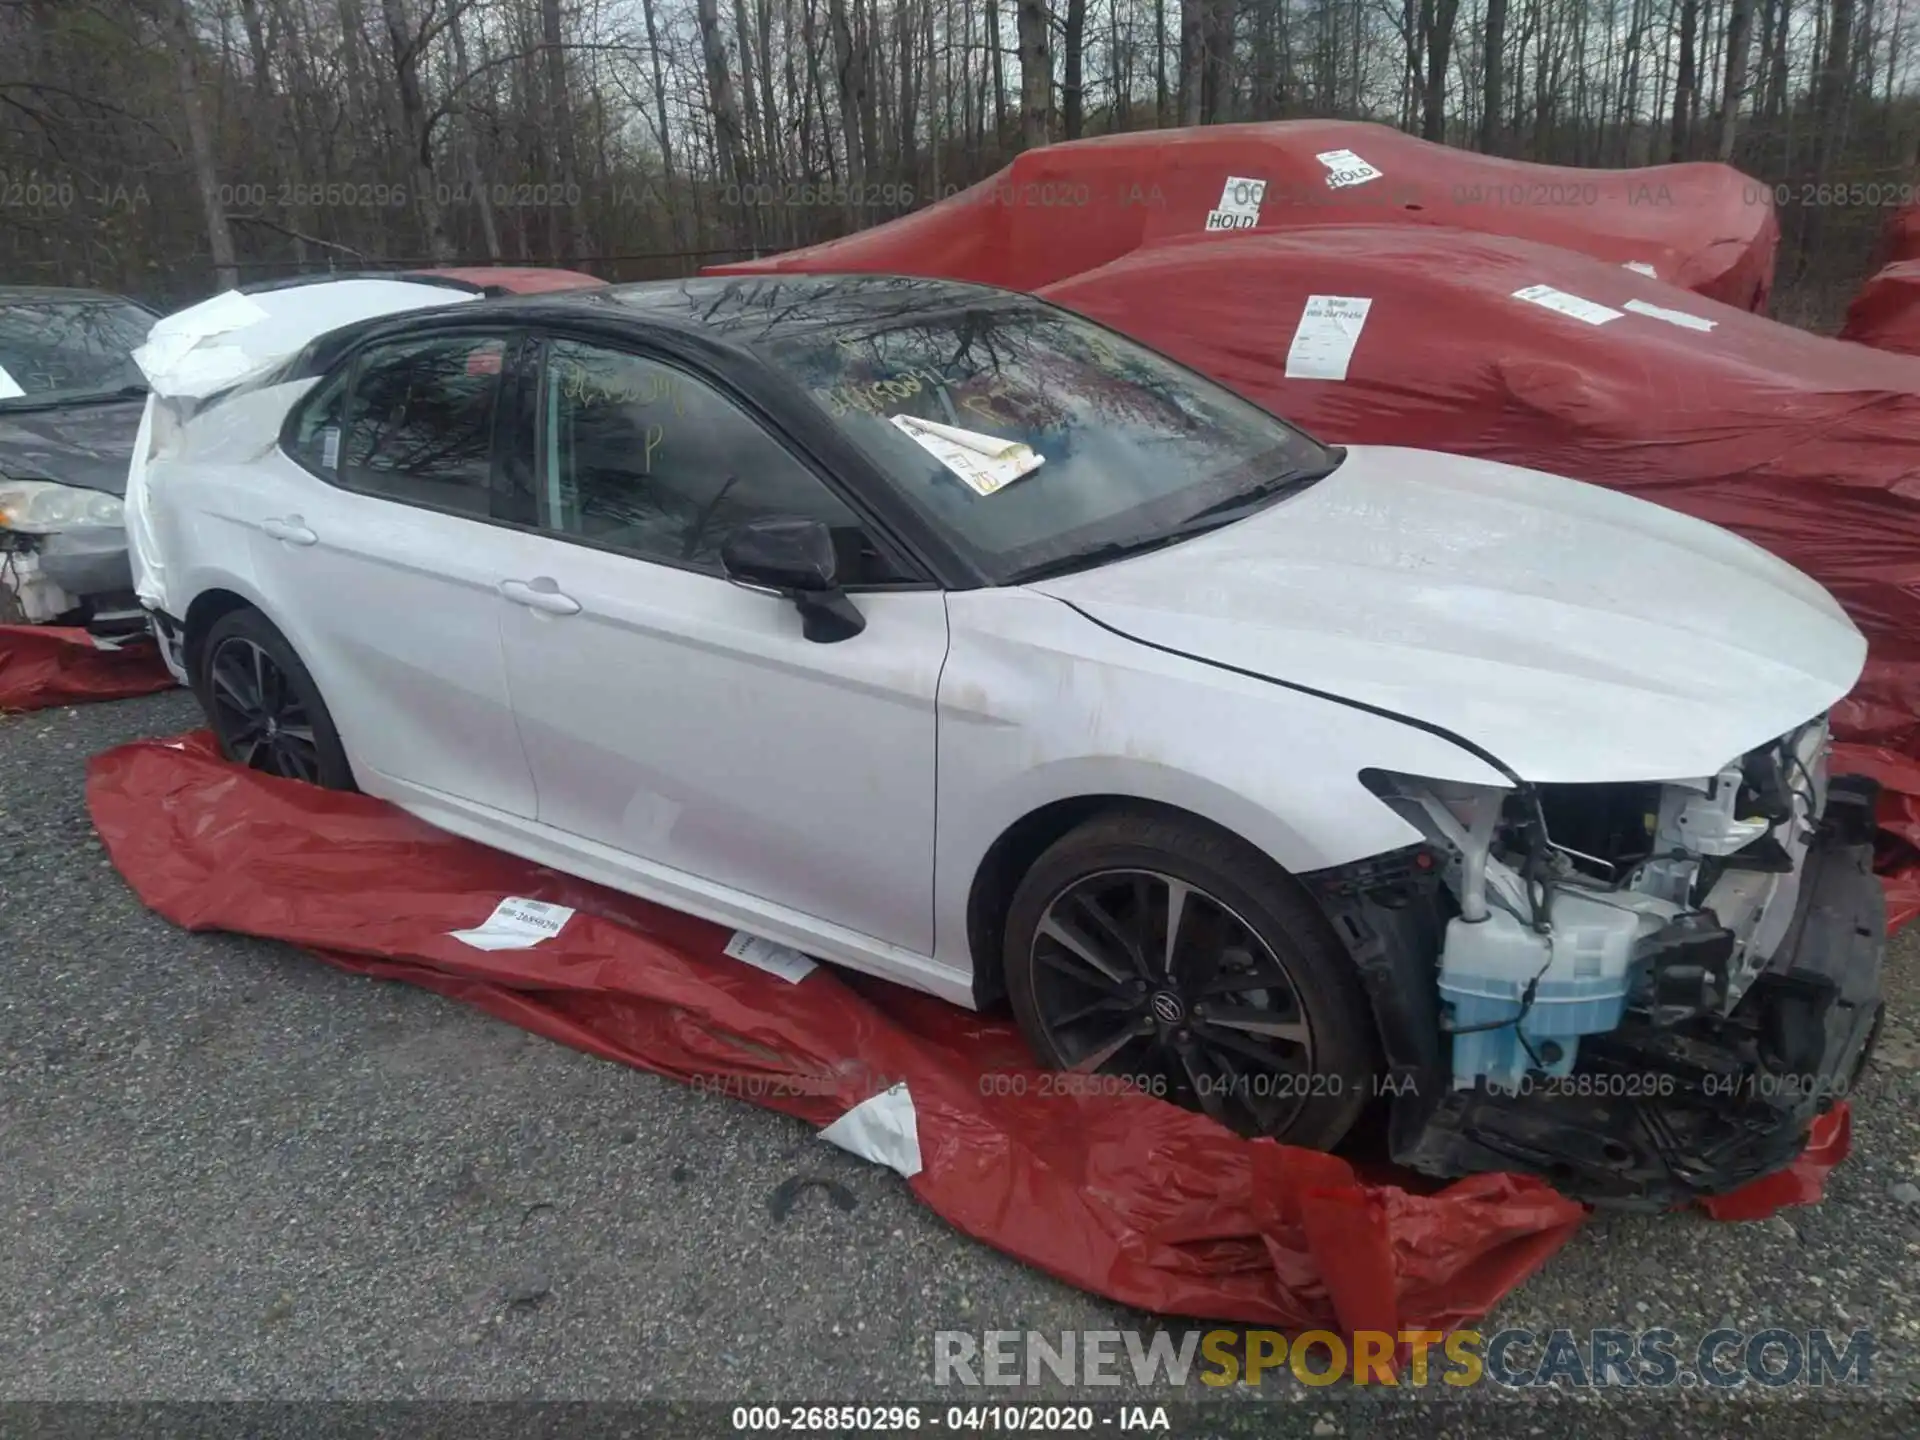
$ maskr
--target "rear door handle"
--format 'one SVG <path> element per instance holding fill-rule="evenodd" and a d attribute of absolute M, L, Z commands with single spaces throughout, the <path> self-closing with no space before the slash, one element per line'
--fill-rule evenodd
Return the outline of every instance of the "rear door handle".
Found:
<path fill-rule="evenodd" d="M 527 582 L 512 579 L 500 581 L 498 589 L 504 597 L 516 603 L 551 614 L 570 615 L 578 613 L 582 608 L 579 602 L 559 590 L 556 582 L 549 577 L 541 576 Z"/>
<path fill-rule="evenodd" d="M 263 533 L 274 539 L 302 546 L 311 546 L 317 542 L 317 534 L 307 527 L 301 517 L 296 515 L 281 519 L 268 519 L 262 522 Z"/>

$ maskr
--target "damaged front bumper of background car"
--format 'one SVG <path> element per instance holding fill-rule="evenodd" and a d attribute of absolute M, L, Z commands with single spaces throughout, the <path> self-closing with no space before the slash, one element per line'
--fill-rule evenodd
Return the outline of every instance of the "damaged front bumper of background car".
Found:
<path fill-rule="evenodd" d="M 1869 1054 L 1884 1006 L 1885 900 L 1871 867 L 1876 783 L 1861 776 L 1830 776 L 1824 715 L 1734 761 L 1715 775 L 1662 783 L 1476 788 L 1370 771 L 1367 785 L 1426 836 L 1426 844 L 1308 877 L 1365 978 L 1389 1065 L 1389 1141 L 1394 1160 L 1437 1176 L 1509 1168 L 1539 1174 L 1573 1197 L 1617 1207 L 1657 1209 L 1733 1189 L 1794 1160 L 1815 1117 L 1845 1096 Z"/>

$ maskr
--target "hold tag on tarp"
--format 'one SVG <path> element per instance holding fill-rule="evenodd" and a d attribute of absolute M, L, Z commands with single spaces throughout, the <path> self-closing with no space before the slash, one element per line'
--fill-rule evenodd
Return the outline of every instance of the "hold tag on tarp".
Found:
<path fill-rule="evenodd" d="M 474 948 L 487 951 L 528 949 L 559 934 L 576 912 L 571 908 L 521 897 L 507 897 L 500 902 L 486 920 L 477 928 L 448 932 L 451 937 Z"/>
<path fill-rule="evenodd" d="M 1637 299 L 1625 301 L 1624 310 L 1680 327 L 1701 332 L 1711 332 L 1717 325 L 1717 321 Z"/>
<path fill-rule="evenodd" d="M 1546 285 L 1536 285 L 1513 292 L 1513 297 L 1597 326 L 1622 318 L 1623 312 Z"/>
<path fill-rule="evenodd" d="M 743 931 L 735 931 L 724 948 L 724 953 L 730 957 L 774 975 L 790 984 L 798 984 L 818 967 L 812 959 L 796 949 Z"/>
<path fill-rule="evenodd" d="M 1383 176 L 1384 172 L 1373 166 L 1349 149 L 1339 149 L 1318 153 L 1315 158 L 1330 171 L 1326 182 L 1329 188 L 1344 188 L 1364 184 Z"/>
<path fill-rule="evenodd" d="M 1285 378 L 1346 381 L 1350 360 L 1363 330 L 1372 301 L 1370 297 L 1344 297 L 1310 294 L 1288 351 L 1285 366 Z"/>

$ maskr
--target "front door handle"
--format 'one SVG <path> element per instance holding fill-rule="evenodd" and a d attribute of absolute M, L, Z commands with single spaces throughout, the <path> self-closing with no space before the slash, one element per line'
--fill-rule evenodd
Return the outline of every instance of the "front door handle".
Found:
<path fill-rule="evenodd" d="M 570 615 L 578 613 L 582 608 L 579 602 L 560 591 L 555 580 L 541 575 L 530 582 L 515 580 L 502 580 L 498 587 L 500 593 L 507 599 L 530 608 L 557 615 Z"/>
<path fill-rule="evenodd" d="M 310 546 L 316 543 L 318 538 L 314 531 L 307 527 L 300 516 L 295 515 L 281 519 L 267 519 L 262 524 L 263 533 L 277 540 L 303 546 Z"/>

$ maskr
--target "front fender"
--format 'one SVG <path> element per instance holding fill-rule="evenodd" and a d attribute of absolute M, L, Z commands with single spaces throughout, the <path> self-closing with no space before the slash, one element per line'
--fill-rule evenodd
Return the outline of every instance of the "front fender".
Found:
<path fill-rule="evenodd" d="M 1389 718 L 1132 642 L 1085 619 L 1069 606 L 1035 592 L 999 588 L 950 595 L 950 648 L 939 697 L 935 959 L 954 964 L 971 963 L 965 912 L 975 876 L 995 842 L 1024 817 L 1057 802 L 1097 795 L 1148 801 L 1197 814 L 1251 842 L 1292 874 L 1305 874 L 1416 843 L 1422 836 L 1359 783 L 1359 772 L 1369 766 L 1499 787 L 1509 782 L 1485 762 L 1444 738 Z"/>

